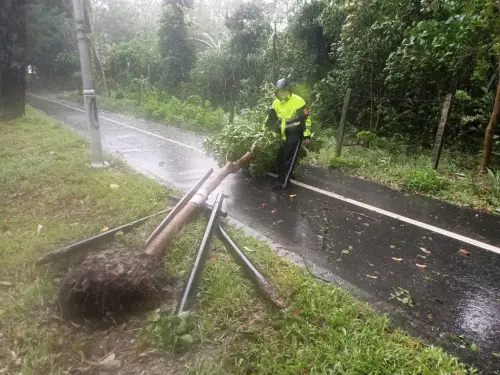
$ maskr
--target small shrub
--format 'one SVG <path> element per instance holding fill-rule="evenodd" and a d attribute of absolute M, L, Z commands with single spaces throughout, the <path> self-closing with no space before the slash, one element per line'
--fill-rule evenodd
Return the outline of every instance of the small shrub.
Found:
<path fill-rule="evenodd" d="M 494 171 L 488 168 L 487 172 L 491 183 L 493 196 L 499 198 L 500 200 L 500 170 Z"/>
<path fill-rule="evenodd" d="M 349 170 L 355 169 L 359 168 L 363 166 L 363 162 L 361 159 L 357 159 L 341 157 L 337 157 L 336 155 L 333 155 L 328 158 L 328 166 L 330 169 Z"/>
<path fill-rule="evenodd" d="M 377 139 L 378 138 L 376 134 L 370 131 L 361 131 L 356 134 L 356 138 L 360 141 L 362 145 L 367 146 L 372 146 L 373 144 Z"/>
<path fill-rule="evenodd" d="M 402 186 L 404 190 L 413 192 L 428 193 L 435 193 L 443 189 L 447 185 L 447 181 L 443 179 L 438 176 L 435 170 L 431 169 L 414 169 L 407 172 L 404 177 Z"/>
<path fill-rule="evenodd" d="M 123 91 L 117 91 L 115 95 L 115 98 L 119 100 L 124 99 L 125 97 L 125 95 Z"/>

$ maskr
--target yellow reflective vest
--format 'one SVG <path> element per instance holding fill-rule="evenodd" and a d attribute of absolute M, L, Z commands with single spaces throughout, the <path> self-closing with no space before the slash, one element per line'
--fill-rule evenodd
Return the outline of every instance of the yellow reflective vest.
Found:
<path fill-rule="evenodd" d="M 279 121 L 280 131 L 282 140 L 285 140 L 287 132 L 296 130 L 299 130 L 302 126 L 303 130 L 303 136 L 308 139 L 311 135 L 311 120 L 309 116 L 308 110 L 305 105 L 305 99 L 293 93 L 287 101 L 282 101 L 277 98 L 273 101 L 271 111 L 274 110 L 278 119 L 272 119 Z M 268 116 L 265 127 L 269 122 L 269 114 Z"/>

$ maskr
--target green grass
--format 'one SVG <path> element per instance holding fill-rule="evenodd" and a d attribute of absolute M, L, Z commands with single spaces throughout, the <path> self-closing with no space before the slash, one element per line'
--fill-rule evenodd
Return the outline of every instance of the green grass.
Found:
<path fill-rule="evenodd" d="M 58 373 L 55 363 L 56 353 L 51 349 L 64 329 L 54 327 L 52 306 L 57 280 L 65 270 L 38 268 L 33 264 L 39 257 L 61 245 L 85 238 L 97 233 L 104 227 L 116 226 L 165 208 L 167 200 L 167 191 L 160 185 L 119 165 L 107 170 L 97 170 L 89 168 L 90 158 L 88 144 L 74 133 L 62 127 L 35 110 L 28 108 L 26 118 L 8 123 L 0 123 L 0 159 L 2 163 L 0 170 L 0 275 L 0 362 L 0 370 L 7 366 L 17 366 L 23 375 L 31 374 L 36 375 Z M 110 184 L 118 184 L 120 189 L 111 189 Z M 39 225 L 43 226 L 38 234 Z"/>
<path fill-rule="evenodd" d="M 323 149 L 318 153 L 309 155 L 306 161 L 315 164 L 328 168 L 340 170 L 351 175 L 376 181 L 396 189 L 425 195 L 457 204 L 493 212 L 500 207 L 500 195 L 495 188 L 494 179 L 486 173 L 479 173 L 480 156 L 472 156 L 449 152 L 443 152 L 438 171 L 434 171 L 431 152 L 427 150 L 405 150 L 403 146 L 392 145 L 392 149 L 385 146 L 379 147 L 348 146 L 343 148 L 342 153 L 340 157 L 335 156 L 334 148 Z"/>
<path fill-rule="evenodd" d="M 3 164 L 0 172 L 1 214 L 0 242 L 2 271 L 0 291 L 0 370 L 27 375 L 63 374 L 71 368 L 75 371 L 89 365 L 90 351 L 118 337 L 122 343 L 131 343 L 130 331 L 141 339 L 121 353 L 114 345 L 100 353 L 100 357 L 115 349 L 125 366 L 135 366 L 134 358 L 141 358 L 138 353 L 150 352 L 149 345 L 169 348 L 167 317 L 172 305 L 164 305 L 157 318 L 134 329 L 122 326 L 103 332 L 86 332 L 60 322 L 52 303 L 58 279 L 66 272 L 65 265 L 35 268 L 34 263 L 38 257 L 60 245 L 90 236 L 105 226 L 111 227 L 164 208 L 167 201 L 167 193 L 162 186 L 120 166 L 106 170 L 89 169 L 88 145 L 77 136 L 33 110 L 28 108 L 27 117 L 7 124 L 1 123 L 0 155 Z M 302 269 L 279 257 L 264 243 L 251 238 L 236 230 L 228 228 L 234 239 L 284 297 L 288 305 L 283 311 L 271 306 L 257 293 L 219 240 L 213 241 L 197 299 L 185 331 L 194 338 L 194 346 L 177 352 L 160 354 L 165 367 L 159 369 L 155 358 L 145 356 L 140 370 L 129 373 L 161 374 L 179 367 L 179 373 L 208 375 L 233 374 L 459 374 L 475 373 L 437 347 L 427 346 L 392 326 L 387 317 L 377 315 L 368 305 L 357 300 L 341 289 L 319 282 Z M 169 248 L 164 264 L 170 274 L 182 280 L 187 276 L 193 256 L 201 239 L 206 220 L 199 220 L 187 226 Z M 159 219 L 118 239 L 119 246 L 137 249 Z M 110 189 L 110 184 L 118 184 L 120 189 Z M 44 225 L 38 234 L 38 224 Z"/>
<path fill-rule="evenodd" d="M 184 102 L 175 97 L 159 93 L 152 93 L 144 94 L 140 106 L 138 100 L 137 93 L 131 93 L 127 96 L 121 92 L 107 96 L 98 96 L 98 103 L 99 107 L 149 119 L 201 133 L 212 133 L 215 131 L 220 130 L 227 121 L 227 116 L 221 108 L 213 108 L 209 101 L 203 101 L 201 97 L 195 96 L 190 96 Z M 63 94 L 59 94 L 58 98 L 81 102 L 83 100 L 81 94 L 76 92 L 68 92 Z"/>
<path fill-rule="evenodd" d="M 302 269 L 278 257 L 266 244 L 246 236 L 241 232 L 231 228 L 230 233 L 252 261 L 279 290 L 288 302 L 288 307 L 282 311 L 270 305 L 258 294 L 220 242 L 215 240 L 205 271 L 197 303 L 189 320 L 188 331 L 194 338 L 197 346 L 207 342 L 220 347 L 218 355 L 191 369 L 190 374 L 402 374 L 465 374 L 470 372 L 454 358 L 450 357 L 437 347 L 426 346 L 399 330 L 394 328 L 387 317 L 377 315 L 368 305 L 357 300 L 343 290 L 317 281 Z M 184 263 L 193 255 L 195 248 L 191 243 L 178 241 L 167 255 L 167 264 Z M 169 347 L 170 341 L 162 341 L 163 326 L 168 324 L 166 313 L 163 318 L 151 324 L 149 330 L 156 344 Z M 193 238 L 201 238 L 203 225 L 189 228 Z"/>

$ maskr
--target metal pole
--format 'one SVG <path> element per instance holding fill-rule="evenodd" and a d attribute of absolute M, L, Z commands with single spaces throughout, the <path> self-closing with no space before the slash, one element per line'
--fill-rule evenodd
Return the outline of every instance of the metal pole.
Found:
<path fill-rule="evenodd" d="M 90 58 L 89 48 L 85 31 L 83 8 L 81 0 L 73 0 L 74 15 L 76 24 L 76 31 L 78 43 L 83 85 L 84 107 L 91 145 L 91 166 L 101 168 L 106 166 L 103 156 L 98 117 L 95 92 L 93 86 Z"/>
<path fill-rule="evenodd" d="M 299 150 L 301 146 L 301 140 L 299 139 L 297 146 L 295 150 L 291 165 L 290 166 L 285 178 L 285 180 L 283 183 L 282 188 L 284 189 L 287 187 L 291 173 L 293 169 L 296 162 L 297 157 Z"/>
<path fill-rule="evenodd" d="M 285 307 L 286 305 L 284 300 L 274 288 L 255 267 L 251 262 L 239 248 L 226 231 L 219 225 L 219 237 L 225 242 L 236 261 L 243 269 L 248 278 L 250 279 L 261 293 L 272 302 L 281 308 Z"/>
<path fill-rule="evenodd" d="M 216 229 L 216 221 L 219 209 L 221 208 L 224 197 L 223 193 L 218 193 L 213 206 L 213 210 L 204 234 L 193 264 L 188 281 L 186 283 L 181 300 L 176 308 L 175 314 L 177 315 L 185 311 L 189 310 L 196 296 L 196 292 L 201 279 L 201 274 L 202 274 L 207 253 L 207 248 L 211 240 L 213 229 Z"/>
<path fill-rule="evenodd" d="M 125 234 L 135 227 L 156 216 L 163 214 L 172 210 L 172 208 L 169 208 L 156 213 L 136 220 L 92 237 L 67 246 L 58 249 L 45 255 L 37 261 L 37 265 L 44 264 L 69 257 L 77 253 L 87 250 L 92 250 L 92 246 L 96 246 L 114 239 L 116 234 L 121 231 Z"/>

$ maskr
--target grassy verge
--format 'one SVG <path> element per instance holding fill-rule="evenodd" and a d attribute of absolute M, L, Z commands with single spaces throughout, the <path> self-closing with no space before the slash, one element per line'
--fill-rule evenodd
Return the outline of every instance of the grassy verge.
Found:
<path fill-rule="evenodd" d="M 103 332 L 92 332 L 60 320 L 52 300 L 59 280 L 66 270 L 65 266 L 35 268 L 33 264 L 38 257 L 60 244 L 83 238 L 102 230 L 164 208 L 168 198 L 163 187 L 122 167 L 93 171 L 86 166 L 89 161 L 88 145 L 74 134 L 29 108 L 26 118 L 7 124 L 1 123 L 0 155 L 3 164 L 0 172 L 1 214 L 0 242 L 2 271 L 0 290 L 0 369 L 5 373 L 21 373 L 25 375 L 56 374 L 71 372 L 86 374 L 96 373 L 96 364 L 111 353 L 119 358 L 122 374 L 250 374 L 459 374 L 474 373 L 439 348 L 427 346 L 392 327 L 387 318 L 376 314 L 367 304 L 361 303 L 341 289 L 318 282 L 303 270 L 280 258 L 265 244 L 230 228 L 235 240 L 285 297 L 289 307 L 281 311 L 269 305 L 260 297 L 219 241 L 213 241 L 196 306 L 192 311 L 186 329 L 194 339 L 194 346 L 178 351 L 158 352 L 156 348 L 170 348 L 167 316 L 172 307 L 168 302 L 159 310 L 149 315 L 150 322 L 135 318 L 127 323 Z M 201 238 L 206 221 L 200 220 L 189 225 L 174 241 L 165 260 L 166 269 L 182 282 L 189 271 L 193 254 Z M 157 222 L 153 222 L 122 237 L 113 245 L 136 250 Z M 120 187 L 109 188 L 112 183 Z"/>
<path fill-rule="evenodd" d="M 430 151 L 424 150 L 408 152 L 398 145 L 394 145 L 392 149 L 388 147 L 372 147 L 352 146 L 343 148 L 341 157 L 336 157 L 333 148 L 323 149 L 318 153 L 309 155 L 307 162 L 338 170 L 348 174 L 376 181 L 396 189 L 425 195 L 453 203 L 500 214 L 500 170 L 497 175 L 479 172 L 480 157 L 450 152 L 443 152 L 438 171 L 432 170 L 433 161 Z"/>
<path fill-rule="evenodd" d="M 145 94 L 139 104 L 136 92 L 127 97 L 122 93 L 113 93 L 112 97 L 106 96 L 99 96 L 98 101 L 98 105 L 102 108 L 154 120 L 165 124 L 179 127 L 202 133 L 211 133 L 221 129 L 224 123 L 227 123 L 227 116 L 221 108 L 213 108 L 209 101 L 203 101 L 200 97 L 195 95 L 188 97 L 184 102 L 173 96 L 169 96 L 162 93 L 153 93 Z M 57 98 L 80 102 L 83 102 L 81 94 L 77 92 L 66 92 L 68 93 L 59 94 Z"/>
<path fill-rule="evenodd" d="M 64 268 L 56 269 L 36 268 L 33 263 L 43 254 L 54 249 L 62 244 L 89 237 L 105 228 L 128 222 L 164 208 L 167 201 L 167 193 L 163 187 L 119 165 L 107 170 L 91 170 L 88 166 L 90 159 L 88 144 L 73 132 L 69 131 L 32 109 L 28 109 L 26 118 L 9 123 L 0 123 L 0 159 L 2 163 L 0 170 L 0 282 L 0 373 L 17 373 L 38 375 L 59 373 L 57 362 L 63 338 L 72 337 L 66 326 L 57 325 L 57 314 L 53 308 L 53 298 L 58 280 L 65 272 Z M 110 188 L 111 184 L 119 185 L 117 189 Z"/>

